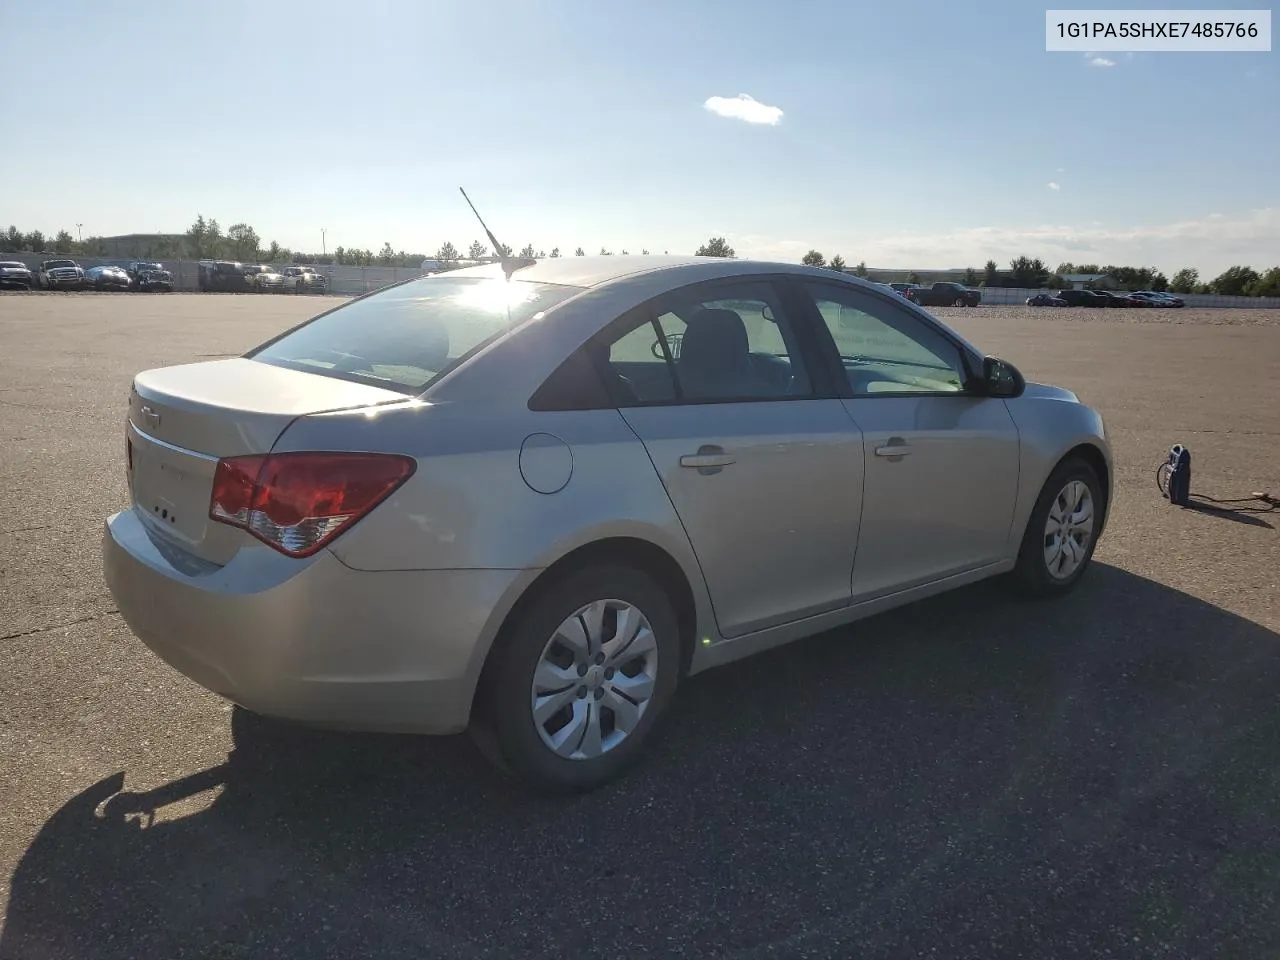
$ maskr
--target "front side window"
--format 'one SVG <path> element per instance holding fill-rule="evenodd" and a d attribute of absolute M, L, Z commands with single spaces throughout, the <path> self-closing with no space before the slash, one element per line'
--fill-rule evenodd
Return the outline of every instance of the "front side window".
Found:
<path fill-rule="evenodd" d="M 964 393 L 967 376 L 960 350 L 943 335 L 907 311 L 862 291 L 813 283 L 804 283 L 833 341 L 854 396 L 889 394 Z"/>
<path fill-rule="evenodd" d="M 579 292 L 581 288 L 498 278 L 453 277 L 443 276 L 417 278 L 352 302 L 319 317 L 248 354 L 251 360 L 375 385 L 412 395 L 422 392 L 439 375 L 452 367 L 459 359 L 492 338 L 514 328 Z"/>

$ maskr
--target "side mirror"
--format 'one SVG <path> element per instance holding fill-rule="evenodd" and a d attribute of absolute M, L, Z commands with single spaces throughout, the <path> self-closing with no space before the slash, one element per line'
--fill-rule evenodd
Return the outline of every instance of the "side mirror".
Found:
<path fill-rule="evenodd" d="M 988 397 L 1013 398 L 1020 396 L 1025 388 L 1025 380 L 1019 371 L 1011 364 L 998 358 L 987 356 L 983 362 L 983 381 Z"/>

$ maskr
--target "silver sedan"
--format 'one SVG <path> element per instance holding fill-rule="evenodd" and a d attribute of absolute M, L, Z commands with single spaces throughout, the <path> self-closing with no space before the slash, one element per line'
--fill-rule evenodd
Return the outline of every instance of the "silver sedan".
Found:
<path fill-rule="evenodd" d="M 1026 382 L 1010 362 L 987 356 L 928 312 L 877 285 L 817 268 L 726 259 L 610 256 L 542 260 L 505 273 L 498 263 L 413 279 L 343 304 L 239 357 L 139 372 L 129 398 L 126 453 L 131 506 L 105 521 L 104 574 L 127 624 L 159 657 L 205 688 L 263 715 L 334 728 L 447 734 L 469 728 L 492 759 L 541 788 L 586 789 L 616 776 L 638 756 L 682 680 L 693 674 L 912 601 L 996 575 L 1037 596 L 1070 591 L 1089 565 L 1112 495 L 1112 458 L 1100 415 L 1065 389 Z"/>

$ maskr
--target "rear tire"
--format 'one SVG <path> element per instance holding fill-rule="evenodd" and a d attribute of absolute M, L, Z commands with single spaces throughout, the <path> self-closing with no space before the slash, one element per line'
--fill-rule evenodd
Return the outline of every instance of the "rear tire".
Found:
<path fill-rule="evenodd" d="M 1072 590 L 1090 566 L 1106 505 L 1101 483 L 1095 471 L 1084 459 L 1074 456 L 1060 463 L 1045 483 L 1029 518 L 1011 581 L 1016 590 L 1024 596 L 1042 598 L 1061 596 Z"/>
<path fill-rule="evenodd" d="M 480 690 L 472 735 L 483 755 L 538 790 L 557 793 L 592 790 L 621 775 L 637 760 L 677 686 L 680 669 L 680 642 L 677 617 L 667 593 L 649 576 L 630 566 L 611 564 L 574 571 L 547 586 L 504 630 L 491 653 Z"/>

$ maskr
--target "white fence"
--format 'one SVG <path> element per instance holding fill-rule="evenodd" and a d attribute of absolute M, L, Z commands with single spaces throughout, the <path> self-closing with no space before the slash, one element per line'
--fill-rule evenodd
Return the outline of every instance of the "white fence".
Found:
<path fill-rule="evenodd" d="M 420 275 L 422 271 L 417 267 L 406 267 L 325 265 L 314 268 L 328 279 L 328 292 L 335 295 L 358 296 L 384 286 Z M 1249 309 L 1280 309 L 1280 297 L 1243 297 L 1208 294 L 1179 294 L 1188 307 L 1242 308 Z M 982 289 L 982 304 L 987 305 L 1023 304 L 1027 298 L 1037 294 L 1055 292 L 1047 289 L 1033 289 L 989 287 Z M 197 261 L 163 261 L 164 266 L 174 274 L 176 290 L 199 291 Z M 135 258 L 109 258 L 75 257 L 76 262 L 85 268 L 105 264 L 125 266 Z M 0 254 L 0 259 L 21 260 L 33 269 L 42 261 L 55 256 L 51 254 Z"/>
<path fill-rule="evenodd" d="M 1176 294 L 1189 307 L 1269 309 L 1280 308 L 1280 297 L 1261 297 L 1221 296 L 1214 294 Z M 982 304 L 989 305 L 1023 304 L 1027 298 L 1040 294 L 1056 292 L 1049 289 L 1036 289 L 988 287 L 982 289 Z"/>

